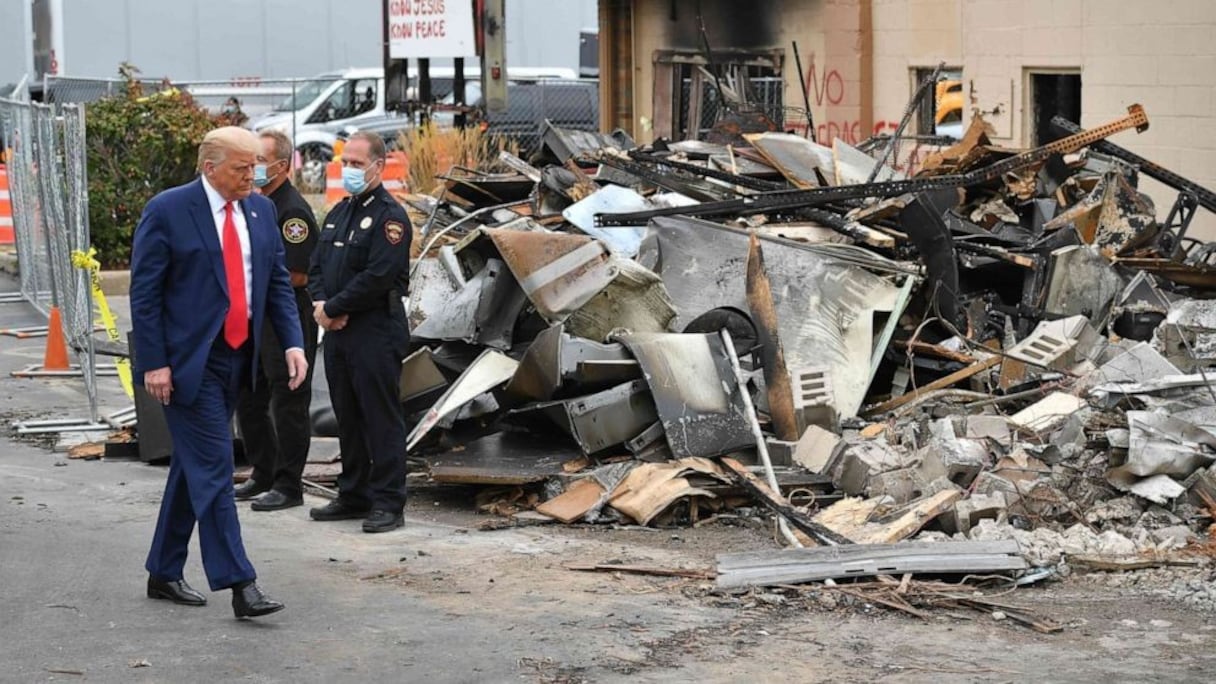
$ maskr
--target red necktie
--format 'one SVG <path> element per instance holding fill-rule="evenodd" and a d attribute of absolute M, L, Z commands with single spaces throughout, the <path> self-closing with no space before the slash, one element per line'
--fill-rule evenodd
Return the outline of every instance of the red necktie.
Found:
<path fill-rule="evenodd" d="M 233 216 L 233 202 L 227 202 L 224 207 L 225 213 L 222 248 L 230 305 L 225 321 L 224 336 L 230 347 L 237 350 L 247 340 L 249 327 L 245 287 L 244 262 L 242 251 Z"/>

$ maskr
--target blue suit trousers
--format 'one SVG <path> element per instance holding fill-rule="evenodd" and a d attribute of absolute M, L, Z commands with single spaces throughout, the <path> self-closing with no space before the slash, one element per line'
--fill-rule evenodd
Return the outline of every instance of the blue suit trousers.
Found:
<path fill-rule="evenodd" d="M 198 396 L 190 405 L 180 405 L 173 401 L 164 410 L 172 438 L 173 452 L 157 525 L 146 565 L 149 575 L 166 580 L 182 579 L 189 540 L 197 523 L 203 565 L 210 588 L 214 591 L 256 579 L 256 574 L 248 558 L 243 544 L 233 491 L 232 415 L 242 386 L 249 382 L 253 343 L 247 343 L 239 350 L 230 349 L 220 336 L 209 353 Z"/>

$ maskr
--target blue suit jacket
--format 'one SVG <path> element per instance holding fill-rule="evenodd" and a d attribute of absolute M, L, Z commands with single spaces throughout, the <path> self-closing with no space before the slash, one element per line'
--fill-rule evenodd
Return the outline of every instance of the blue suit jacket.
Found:
<path fill-rule="evenodd" d="M 164 367 L 171 368 L 175 403 L 190 405 L 196 398 L 213 341 L 221 333 L 229 302 L 221 246 L 201 179 L 157 194 L 146 206 L 134 235 L 131 267 L 130 302 L 135 350 L 135 380 L 142 385 L 144 372 Z M 255 377 L 264 321 L 268 318 L 284 348 L 303 347 L 299 318 L 272 202 L 256 193 L 241 202 L 250 238 L 252 261 L 251 305 Z"/>

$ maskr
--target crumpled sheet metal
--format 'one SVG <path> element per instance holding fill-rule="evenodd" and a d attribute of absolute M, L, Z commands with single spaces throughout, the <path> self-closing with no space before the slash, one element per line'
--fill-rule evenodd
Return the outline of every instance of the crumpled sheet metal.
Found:
<path fill-rule="evenodd" d="M 1113 470 L 1107 474 L 1107 481 L 1118 490 L 1128 492 L 1152 502 L 1163 505 L 1185 493 L 1185 488 L 1168 475 L 1160 474 L 1140 479 L 1123 471 Z"/>
<path fill-rule="evenodd" d="M 566 331 L 573 335 L 596 341 L 606 340 L 610 333 L 618 329 L 640 332 L 661 332 L 667 330 L 676 313 L 663 282 L 655 273 L 633 261 L 611 255 L 601 242 L 591 237 L 556 233 L 487 230 L 485 231 L 519 283 L 521 289 L 545 319 L 551 322 L 565 322 Z"/>
<path fill-rule="evenodd" d="M 719 334 L 636 333 L 622 336 L 620 340 L 638 360 L 650 389 L 673 456 L 679 458 L 694 456 L 712 457 L 755 446 L 749 417 L 745 411 L 740 386 L 734 372 L 731 359 Z"/>
<path fill-rule="evenodd" d="M 1170 304 L 1164 324 L 1156 329 L 1156 345 L 1168 359 L 1185 371 L 1192 371 L 1212 365 L 1216 360 L 1216 302 L 1209 300 L 1198 300 L 1186 299 Z"/>
<path fill-rule="evenodd" d="M 434 335 L 452 333 L 456 335 L 453 339 L 461 339 L 472 334 L 474 316 L 480 292 L 470 291 L 463 300 L 458 298 L 467 282 L 456 263 L 450 245 L 440 249 L 441 256 L 446 250 L 447 258 L 429 258 L 421 260 L 411 278 L 408 314 L 411 333 L 414 337 L 428 339 L 443 339 L 439 337 L 430 338 L 424 332 Z"/>
<path fill-rule="evenodd" d="M 1043 305 L 1044 311 L 1061 316 L 1086 315 L 1093 321 L 1104 321 L 1109 314 L 1111 305 L 1124 286 L 1123 279 L 1095 247 L 1075 245 L 1058 249 L 1051 253 L 1051 272 Z"/>
<path fill-rule="evenodd" d="M 502 349 L 510 349 L 515 321 L 528 301 L 501 260 L 491 259 L 471 278 L 465 281 L 456 258 L 441 251 L 441 257 L 422 260 L 412 278 L 414 282 L 411 291 L 417 295 L 410 297 L 409 316 L 412 335 L 419 339 L 454 341 L 459 340 Z"/>
<path fill-rule="evenodd" d="M 613 280 L 566 320 L 566 327 L 571 334 L 591 340 L 607 340 L 613 332 L 623 330 L 634 332 L 664 332 L 669 330 L 677 312 L 663 280 L 651 270 L 631 260 L 616 260 L 617 275 Z"/>
<path fill-rule="evenodd" d="M 1156 235 L 1157 227 L 1154 208 L 1151 201 L 1131 186 L 1126 176 L 1117 168 L 1112 168 L 1105 174 L 1089 195 L 1044 224 L 1044 229 L 1053 230 L 1072 225 L 1084 242 L 1096 246 L 1107 258 L 1117 256 L 1145 243 Z"/>
<path fill-rule="evenodd" d="M 1130 434 L 1127 462 L 1114 470 L 1138 477 L 1148 477 L 1154 475 L 1168 475 L 1180 478 L 1186 478 L 1199 469 L 1216 462 L 1216 435 L 1188 422 L 1171 416 L 1144 411 L 1126 411 Z"/>
<path fill-rule="evenodd" d="M 421 397 L 444 387 L 448 384 L 446 379 L 434 361 L 433 351 L 428 347 L 421 347 L 403 360 L 401 372 L 399 378 L 399 400 L 404 403 L 416 398 Z"/>
<path fill-rule="evenodd" d="M 598 152 L 605 147 L 624 151 L 637 147 L 635 142 L 624 130 L 618 129 L 609 134 L 557 127 L 546 119 L 541 142 L 552 151 L 560 162 L 564 163 L 571 158 L 576 158 L 585 154 Z"/>
<path fill-rule="evenodd" d="M 518 362 L 502 353 L 491 349 L 485 349 L 455 382 L 454 381 L 410 433 L 407 442 L 407 449 L 412 448 L 434 427 L 443 419 L 478 397 L 508 382 L 518 366 Z"/>
<path fill-rule="evenodd" d="M 486 229 L 484 233 L 490 238 L 525 294 L 545 319 L 554 322 L 563 321 L 611 283 L 618 273 L 618 267 L 603 244 L 591 237 L 558 233 L 517 231 Z"/>
<path fill-rule="evenodd" d="M 658 418 L 650 391 L 644 381 L 637 380 L 588 395 L 534 404 L 511 411 L 510 416 L 517 421 L 530 422 L 532 417 L 540 415 L 560 427 L 575 440 L 586 455 L 593 455 L 622 444 L 640 434 Z"/>
<path fill-rule="evenodd" d="M 830 373 L 836 411 L 843 417 L 857 415 L 869 386 L 875 343 L 875 315 L 899 317 L 900 289 L 888 279 L 853 264 L 863 263 L 888 272 L 899 272 L 899 264 L 849 247 L 803 245 L 779 239 L 761 237 L 779 324 L 779 334 L 790 371 L 826 366 Z M 651 220 L 651 229 L 638 260 L 655 266 L 678 312 L 672 327 L 681 331 L 694 319 L 714 309 L 748 310 L 746 291 L 747 233 L 717 224 L 683 217 L 661 217 Z"/>
<path fill-rule="evenodd" d="M 522 357 L 519 366 L 504 391 L 509 398 L 519 402 L 546 401 L 566 393 L 565 387 L 572 386 L 595 391 L 627 382 L 641 376 L 637 365 L 620 343 L 599 343 L 565 334 L 562 324 L 556 324 L 538 334 Z M 613 372 L 609 372 L 604 366 L 608 366 Z"/>

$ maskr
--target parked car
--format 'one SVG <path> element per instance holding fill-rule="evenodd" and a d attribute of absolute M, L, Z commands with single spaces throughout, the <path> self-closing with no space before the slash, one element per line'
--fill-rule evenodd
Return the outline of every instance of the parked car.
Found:
<path fill-rule="evenodd" d="M 481 125 L 487 133 L 500 135 L 516 140 L 520 145 L 521 156 L 527 157 L 538 153 L 546 119 L 559 127 L 578 130 L 599 131 L 598 82 L 573 79 L 551 79 L 536 81 L 513 81 L 508 84 L 508 108 L 501 112 L 488 112 L 480 119 L 469 121 L 473 125 Z M 415 125 L 415 120 L 407 115 L 389 115 L 350 122 L 343 132 L 343 138 L 356 131 L 366 131 L 381 134 L 388 146 L 395 147 L 400 136 Z M 454 111 L 441 111 L 432 114 L 433 121 L 442 128 L 454 125 Z M 467 99 L 479 108 L 483 104 L 478 84 L 469 84 L 466 90 Z M 452 97 L 449 93 L 446 104 L 451 104 Z"/>
<path fill-rule="evenodd" d="M 301 85 L 270 112 L 249 121 L 247 126 L 256 132 L 273 129 L 292 135 L 302 162 L 302 185 L 311 190 L 324 189 L 326 163 L 332 158 L 333 146 L 338 134 L 350 126 L 386 116 L 384 77 L 383 68 L 362 68 L 324 73 Z M 508 67 L 508 76 L 514 78 L 561 78 L 574 76 L 574 70 L 565 68 L 522 68 Z M 431 68 L 432 88 L 434 96 L 450 95 L 454 80 L 454 71 L 450 68 Z M 475 81 L 480 77 L 479 68 L 465 68 L 466 77 Z M 416 87 L 416 74 L 411 80 L 411 88 Z"/>

